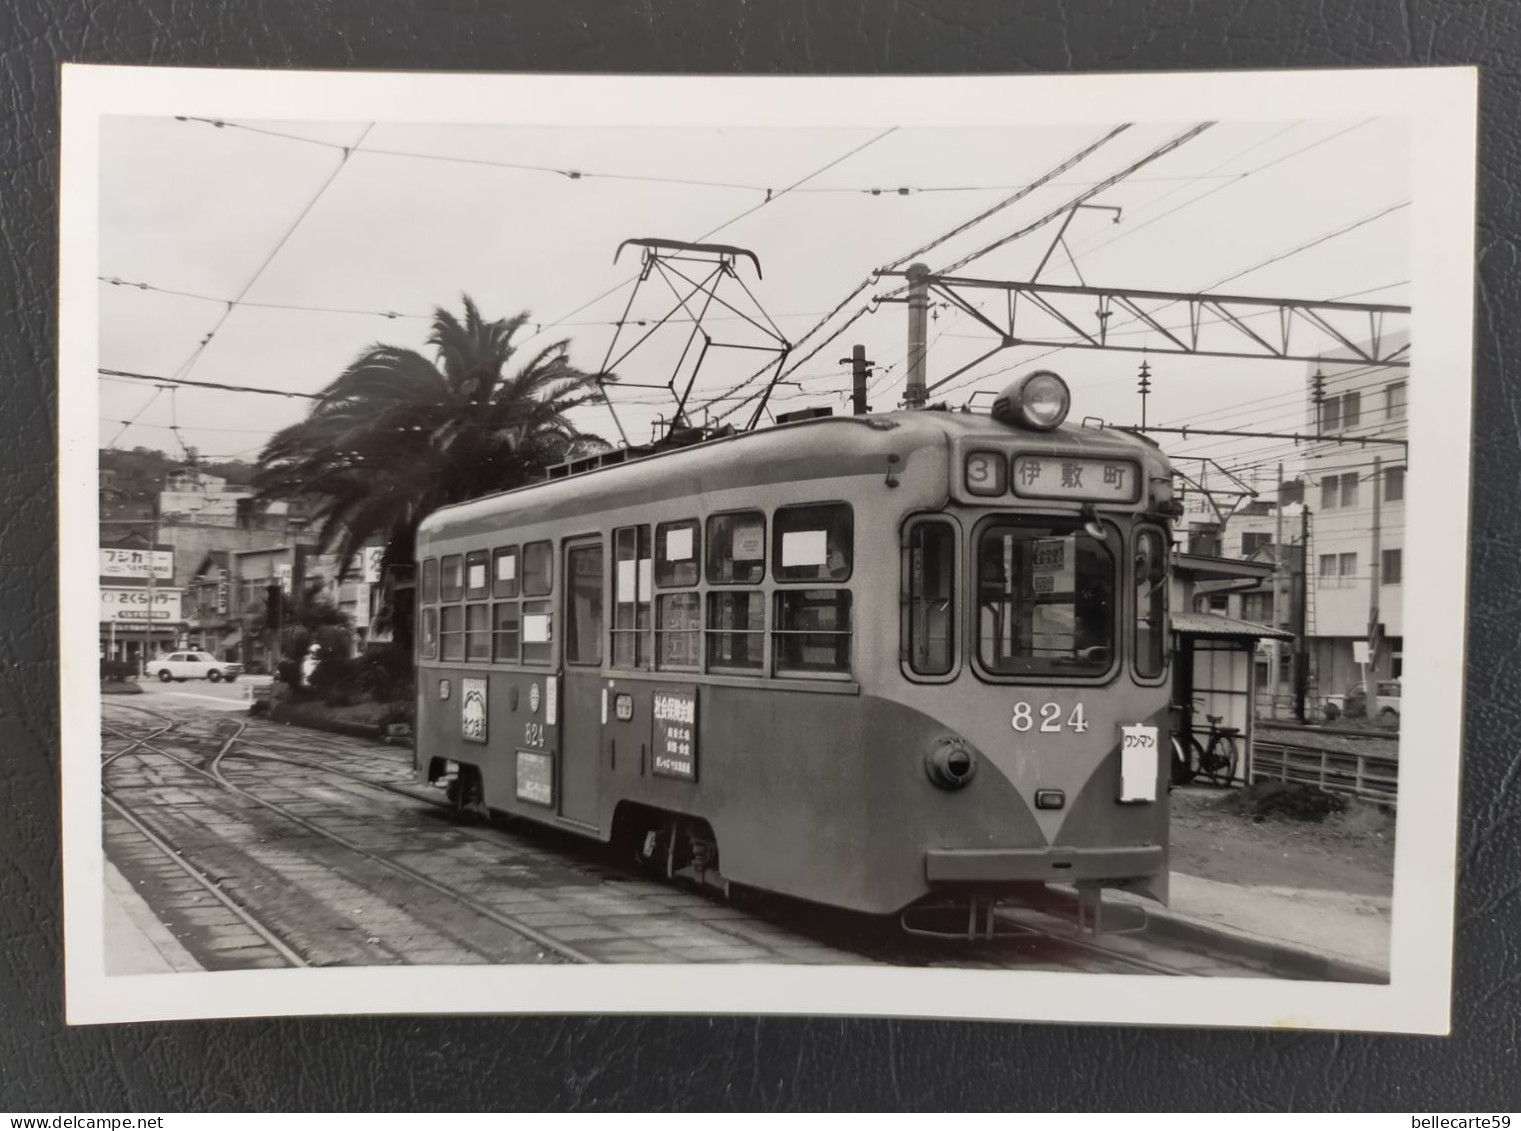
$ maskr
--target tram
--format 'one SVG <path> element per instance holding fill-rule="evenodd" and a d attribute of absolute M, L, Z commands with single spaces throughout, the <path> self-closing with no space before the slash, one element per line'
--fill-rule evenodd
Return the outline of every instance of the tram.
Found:
<path fill-rule="evenodd" d="M 725 889 L 734 884 L 869 914 L 907 913 L 939 901 L 984 906 L 1063 883 L 1086 895 L 1117 887 L 1167 901 L 1169 690 L 1168 567 L 1173 501 L 1171 466 L 1155 444 L 1127 431 L 1066 423 L 1071 393 L 1058 375 L 1040 370 L 1012 383 L 987 415 L 933 409 L 803 420 L 638 458 L 619 451 L 556 470 L 545 482 L 438 510 L 419 528 L 417 778 L 447 785 L 456 803 L 621 842 L 654 869 Z"/>

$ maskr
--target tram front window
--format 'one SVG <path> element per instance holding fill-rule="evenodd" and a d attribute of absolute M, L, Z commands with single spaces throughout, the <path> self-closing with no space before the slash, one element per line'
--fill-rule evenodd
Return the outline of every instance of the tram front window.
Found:
<path fill-rule="evenodd" d="M 982 529 L 977 546 L 977 647 L 980 666 L 990 674 L 1016 676 L 1097 676 L 1109 671 L 1115 648 L 1116 566 L 1111 546 L 1088 535 L 1079 521 L 1035 520 L 996 522 Z"/>

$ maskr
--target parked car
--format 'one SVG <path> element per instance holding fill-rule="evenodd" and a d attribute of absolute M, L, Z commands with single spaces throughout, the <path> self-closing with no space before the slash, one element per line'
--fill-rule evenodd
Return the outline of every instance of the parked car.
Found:
<path fill-rule="evenodd" d="M 148 668 L 149 674 L 155 674 L 161 682 L 178 681 L 182 682 L 188 679 L 205 679 L 211 682 L 234 681 L 244 670 L 241 664 L 219 660 L 210 653 L 195 651 L 173 653 L 166 657 L 152 661 Z"/>
<path fill-rule="evenodd" d="M 1350 687 L 1344 698 L 1346 713 L 1390 721 L 1399 719 L 1401 708 L 1401 685 L 1399 680 L 1381 680 L 1375 682 L 1373 702 L 1368 704 L 1365 685 L 1360 682 Z"/>

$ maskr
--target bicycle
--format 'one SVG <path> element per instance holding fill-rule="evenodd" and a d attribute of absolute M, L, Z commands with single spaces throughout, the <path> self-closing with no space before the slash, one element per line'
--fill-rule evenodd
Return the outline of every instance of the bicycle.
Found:
<path fill-rule="evenodd" d="M 1239 756 L 1236 738 L 1241 732 L 1241 728 L 1219 726 L 1224 716 L 1206 715 L 1209 726 L 1208 746 L 1201 745 L 1190 726 L 1175 731 L 1172 737 L 1173 757 L 1173 784 L 1185 784 L 1203 773 L 1214 785 L 1228 788 L 1234 780 Z M 1189 708 L 1179 708 L 1183 715 L 1191 717 L 1193 704 L 1199 701 L 1192 700 Z"/>

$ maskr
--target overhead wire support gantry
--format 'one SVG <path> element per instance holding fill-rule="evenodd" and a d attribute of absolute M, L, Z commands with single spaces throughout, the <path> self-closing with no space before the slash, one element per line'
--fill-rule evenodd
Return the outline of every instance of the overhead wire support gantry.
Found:
<path fill-rule="evenodd" d="M 998 337 L 997 345 L 928 387 L 928 393 L 981 364 L 998 352 L 1018 345 L 1268 360 L 1317 361 L 1324 359 L 1329 337 L 1333 348 L 1346 351 L 1345 360 L 1380 366 L 1409 366 L 1409 340 L 1393 344 L 1383 330 L 1385 316 L 1409 316 L 1409 306 L 1165 291 L 968 278 L 930 273 L 919 275 L 920 284 Z M 997 323 L 965 292 L 1002 291 L 1006 298 L 1003 324 Z M 1124 344 L 1109 329 L 1109 319 L 1116 312 L 1128 315 L 1140 329 L 1126 334 L 1140 339 L 1135 345 Z M 1182 305 L 1188 314 L 1185 325 L 1166 325 L 1159 319 L 1162 310 Z M 1276 314 L 1276 326 L 1267 330 L 1247 324 L 1268 314 Z M 1314 340 L 1295 341 L 1294 329 L 1310 327 Z M 914 269 L 882 271 L 882 276 L 909 278 Z M 877 302 L 909 302 L 913 299 L 887 294 Z M 1031 321 L 1044 317 L 1045 326 L 1030 326 Z M 1064 330 L 1070 337 L 1057 336 L 1052 329 Z"/>

